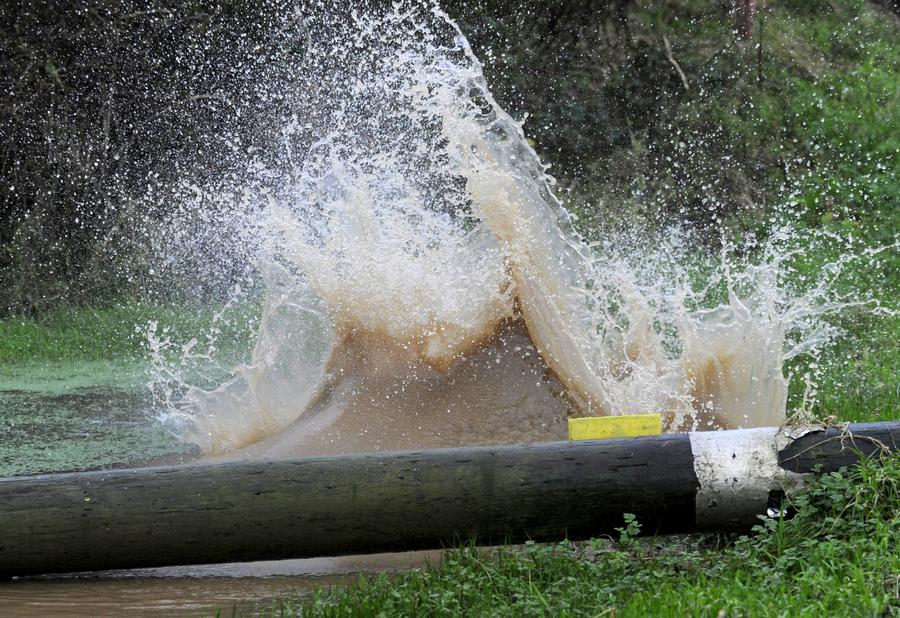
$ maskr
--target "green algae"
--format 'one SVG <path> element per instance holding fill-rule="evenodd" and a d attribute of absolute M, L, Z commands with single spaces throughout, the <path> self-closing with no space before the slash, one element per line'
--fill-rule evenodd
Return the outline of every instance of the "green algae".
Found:
<path fill-rule="evenodd" d="M 164 430 L 155 419 L 156 414 L 146 388 L 146 364 L 134 362 L 77 361 L 67 362 L 7 364 L 0 369 L 0 476 L 4 476 L 137 465 L 159 461 L 179 461 L 192 456 L 194 448 L 182 442 Z"/>

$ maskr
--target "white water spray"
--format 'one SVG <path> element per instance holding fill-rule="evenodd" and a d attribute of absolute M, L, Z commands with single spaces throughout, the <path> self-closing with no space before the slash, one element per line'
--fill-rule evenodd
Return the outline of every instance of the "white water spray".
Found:
<path fill-rule="evenodd" d="M 692 286 L 684 237 L 674 233 L 655 248 L 628 255 L 609 237 L 590 244 L 575 232 L 568 213 L 552 190 L 554 183 L 516 122 L 491 97 L 479 63 L 456 25 L 438 8 L 398 2 L 389 11 L 327 24 L 328 44 L 310 45 L 297 87 L 306 100 L 281 132 L 284 169 L 251 167 L 236 216 L 244 222 L 267 292 L 252 360 L 217 389 L 188 388 L 168 406 L 165 422 L 211 455 L 259 443 L 254 453 L 309 453 L 506 442 L 562 437 L 566 414 L 603 415 L 662 412 L 669 431 L 776 425 L 784 420 L 787 390 L 783 369 L 786 358 L 819 349 L 836 334 L 822 318 L 848 304 L 833 297 L 824 283 L 799 295 L 784 288 L 791 253 L 789 236 L 776 234 L 755 263 L 740 263 L 727 247 L 705 286 Z M 703 301 L 714 287 L 724 290 L 725 301 L 705 309 Z"/>

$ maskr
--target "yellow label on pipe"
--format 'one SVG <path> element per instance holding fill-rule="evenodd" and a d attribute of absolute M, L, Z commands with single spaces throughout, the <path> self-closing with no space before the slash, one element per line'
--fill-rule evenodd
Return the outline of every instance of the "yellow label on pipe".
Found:
<path fill-rule="evenodd" d="M 569 440 L 584 440 L 641 436 L 648 435 L 657 435 L 661 433 L 661 414 L 637 414 L 619 416 L 568 418 L 568 434 Z"/>

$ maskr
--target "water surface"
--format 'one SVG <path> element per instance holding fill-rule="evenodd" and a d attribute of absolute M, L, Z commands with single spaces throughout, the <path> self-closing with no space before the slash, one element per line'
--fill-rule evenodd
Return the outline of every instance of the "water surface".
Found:
<path fill-rule="evenodd" d="M 350 583 L 361 573 L 389 573 L 423 566 L 440 560 L 440 552 L 409 552 L 409 553 L 216 565 L 206 565 L 25 578 L 0 583 L 0 615 L 26 618 L 63 617 L 174 616 L 241 616 L 268 615 L 275 600 L 308 594 L 314 589 Z"/>
<path fill-rule="evenodd" d="M 63 363 L 25 363 L 0 367 L 0 476 L 131 466 L 152 463 L 177 462 L 192 458 L 195 449 L 164 430 L 155 419 L 146 383 L 144 365 L 139 362 L 126 363 L 75 361 Z"/>

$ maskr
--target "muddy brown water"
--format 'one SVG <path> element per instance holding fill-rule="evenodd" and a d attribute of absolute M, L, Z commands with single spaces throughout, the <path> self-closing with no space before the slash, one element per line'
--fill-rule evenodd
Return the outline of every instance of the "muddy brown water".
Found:
<path fill-rule="evenodd" d="M 351 583 L 362 573 L 391 573 L 437 563 L 440 559 L 440 551 L 345 557 L 177 567 L 23 578 L 0 583 L 0 616 L 31 618 L 58 617 L 169 616 L 242 616 L 267 615 L 277 599 L 296 599 L 316 589 Z"/>
<path fill-rule="evenodd" d="M 428 365 L 397 343 L 369 336 L 352 337 L 336 354 L 329 372 L 340 376 L 291 426 L 242 448 L 204 458 L 205 462 L 240 459 L 275 458 L 541 442 L 567 439 L 567 417 L 572 410 L 564 388 L 539 355 L 522 322 L 509 324 L 485 345 L 443 371 Z"/>

